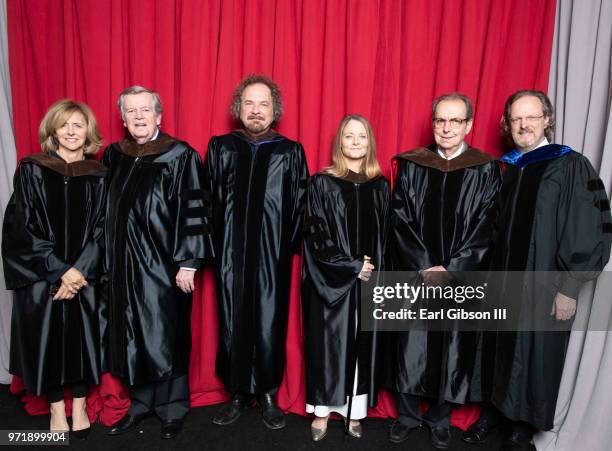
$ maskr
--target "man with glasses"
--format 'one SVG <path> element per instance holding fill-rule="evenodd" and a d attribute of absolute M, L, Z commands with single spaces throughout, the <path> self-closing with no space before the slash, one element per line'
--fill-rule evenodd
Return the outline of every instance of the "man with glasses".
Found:
<path fill-rule="evenodd" d="M 469 146 L 464 140 L 472 128 L 473 118 L 471 101 L 466 95 L 451 93 L 435 99 L 432 106 L 432 126 L 435 143 L 427 148 L 418 148 L 394 157 L 395 179 L 388 251 L 392 271 L 418 271 L 426 285 L 435 285 L 449 281 L 451 271 L 474 271 L 483 267 L 489 244 L 495 213 L 495 201 L 501 181 L 499 165 L 490 156 Z M 430 427 L 432 445 L 440 450 L 450 446 L 450 417 L 453 404 L 464 404 L 468 399 L 469 386 L 475 359 L 478 337 L 475 332 L 412 330 L 397 333 L 391 343 L 392 367 L 387 376 L 388 386 L 397 392 L 397 404 L 400 417 L 390 428 L 390 441 L 397 443 L 405 441 L 412 430 L 424 423 Z M 419 403 L 421 399 L 429 401 L 431 406 L 425 415 L 420 412 Z"/>
<path fill-rule="evenodd" d="M 582 282 L 595 277 L 604 267 L 610 257 L 610 234 L 612 230 L 608 199 L 602 182 L 587 159 L 567 146 L 550 143 L 554 126 L 554 115 L 550 100 L 542 91 L 522 90 L 511 95 L 505 105 L 501 129 L 516 148 L 501 158 L 504 166 L 497 231 L 490 264 L 494 271 L 522 271 L 523 283 L 515 283 L 504 290 L 503 299 L 520 301 L 520 315 L 536 325 L 516 331 L 498 332 L 493 339 L 495 352 L 491 382 L 491 403 L 483 406 L 481 417 L 464 435 L 463 440 L 469 443 L 481 443 L 500 422 L 499 410 L 511 423 L 510 433 L 504 442 L 503 449 L 528 449 L 534 431 L 552 429 L 556 404 L 570 332 L 559 330 L 559 322 L 571 320 L 576 311 L 576 302 Z M 532 287 L 546 287 L 545 293 Z"/>

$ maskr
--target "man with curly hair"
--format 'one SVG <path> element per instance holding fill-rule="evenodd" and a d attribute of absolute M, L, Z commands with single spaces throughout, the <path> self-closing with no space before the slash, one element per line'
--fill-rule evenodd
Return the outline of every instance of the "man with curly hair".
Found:
<path fill-rule="evenodd" d="M 302 220 L 308 171 L 304 151 L 300 143 L 282 136 L 273 129 L 280 119 L 283 109 L 279 88 L 273 81 L 262 75 L 251 75 L 242 80 L 235 91 L 231 108 L 231 116 L 242 125 L 240 129 L 228 134 L 211 138 L 206 155 L 205 178 L 212 195 L 215 247 L 218 251 L 216 265 L 216 292 L 218 304 L 219 339 L 215 373 L 223 380 L 226 390 L 232 393 L 232 399 L 223 405 L 212 421 L 218 425 L 227 425 L 236 421 L 243 410 L 251 405 L 254 396 L 261 409 L 264 423 L 271 430 L 285 427 L 285 418 L 273 399 L 283 377 L 292 254 L 300 252 Z"/>

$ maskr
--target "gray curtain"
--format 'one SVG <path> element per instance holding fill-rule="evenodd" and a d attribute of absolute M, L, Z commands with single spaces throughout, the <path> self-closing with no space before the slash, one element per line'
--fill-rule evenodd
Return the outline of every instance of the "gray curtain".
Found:
<path fill-rule="evenodd" d="M 8 59 L 7 24 L 6 5 L 5 0 L 0 0 L 0 223 L 2 222 L 4 213 L 12 190 L 12 180 L 16 164 L 16 153 L 12 125 L 10 86 Z M 0 383 L 9 384 L 11 377 L 8 371 L 9 363 L 10 323 L 12 303 L 10 292 L 6 290 L 2 267 L 2 262 L 0 258 Z"/>
<path fill-rule="evenodd" d="M 609 196 L 612 185 L 612 117 L 611 110 L 612 86 L 612 0 L 558 0 L 554 43 L 549 84 L 549 93 L 557 114 L 555 142 L 568 145 L 587 156 L 602 178 Z M 538 450 L 612 450 L 612 429 L 609 422 L 612 417 L 612 333 L 605 331 L 574 331 L 571 336 L 557 404 L 553 431 L 539 432 L 533 439 Z M 612 330 L 612 286 L 610 274 L 583 288 L 578 301 L 578 315 L 592 319 L 596 310 L 599 318 L 608 318 L 608 330 Z M 605 271 L 612 271 L 612 264 L 608 263 Z"/>

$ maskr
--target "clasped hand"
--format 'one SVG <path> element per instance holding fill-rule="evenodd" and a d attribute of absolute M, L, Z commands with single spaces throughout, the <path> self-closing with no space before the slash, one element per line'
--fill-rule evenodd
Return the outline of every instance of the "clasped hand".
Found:
<path fill-rule="evenodd" d="M 439 265 L 421 271 L 421 275 L 425 284 L 432 286 L 445 286 L 452 278 L 451 274 L 443 266 Z"/>
<path fill-rule="evenodd" d="M 370 262 L 366 260 L 363 265 L 361 270 L 358 276 L 358 278 L 366 282 L 370 279 L 372 272 L 375 268 Z"/>
<path fill-rule="evenodd" d="M 83 274 L 76 268 L 72 267 L 61 276 L 61 285 L 52 300 L 69 300 L 74 298 L 79 290 L 88 285 L 88 283 Z"/>

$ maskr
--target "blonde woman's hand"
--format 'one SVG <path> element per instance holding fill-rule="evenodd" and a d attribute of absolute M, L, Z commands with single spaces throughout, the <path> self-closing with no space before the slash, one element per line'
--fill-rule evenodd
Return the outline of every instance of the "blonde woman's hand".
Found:
<path fill-rule="evenodd" d="M 369 261 L 364 261 L 363 267 L 362 268 L 358 276 L 358 278 L 362 280 L 367 282 L 370 279 L 372 272 L 375 268 Z"/>

